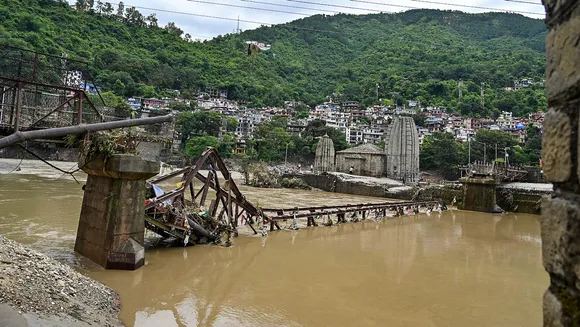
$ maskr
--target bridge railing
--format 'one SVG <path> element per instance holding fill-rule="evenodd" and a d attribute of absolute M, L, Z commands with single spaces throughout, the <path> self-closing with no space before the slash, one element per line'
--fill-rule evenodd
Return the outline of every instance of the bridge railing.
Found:
<path fill-rule="evenodd" d="M 78 60 L 70 59 L 64 54 L 60 56 L 42 53 L 26 49 L 11 46 L 4 44 L 0 44 L 0 76 L 4 79 L 8 80 L 42 84 L 51 86 L 77 88 L 80 89 L 86 85 L 90 78 L 88 63 Z"/>

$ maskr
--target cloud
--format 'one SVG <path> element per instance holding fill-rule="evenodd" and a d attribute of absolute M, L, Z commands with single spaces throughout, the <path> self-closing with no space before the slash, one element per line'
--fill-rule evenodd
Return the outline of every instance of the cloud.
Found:
<path fill-rule="evenodd" d="M 434 9 L 461 10 L 473 13 L 487 12 L 486 10 L 445 5 L 407 0 L 368 0 L 369 2 L 386 4 L 384 5 L 357 2 L 352 0 L 225 0 L 204 0 L 200 2 L 183 0 L 126 0 L 125 6 L 145 7 L 178 12 L 183 14 L 172 13 L 138 8 L 141 13 L 145 15 L 156 12 L 160 25 L 164 25 L 169 22 L 173 22 L 187 33 L 191 34 L 194 39 L 205 39 L 234 32 L 237 28 L 237 19 L 240 18 L 240 26 L 241 30 L 255 29 L 261 25 L 244 21 L 252 21 L 273 24 L 284 23 L 315 14 L 332 14 L 332 12 L 340 12 L 354 14 L 370 14 L 383 10 L 387 12 L 398 12 L 406 9 L 394 6 L 388 6 L 387 4 Z M 435 2 L 494 8 L 515 11 L 525 11 L 539 13 L 543 13 L 543 6 L 537 5 L 509 2 L 502 0 L 428 0 Z M 231 20 L 194 16 L 187 13 L 225 18 Z M 273 11 L 260 10 L 240 7 L 248 7 L 269 9 Z M 332 6 L 321 6 L 313 3 L 326 3 Z M 526 15 L 533 18 L 544 18 L 538 15 Z M 540 4 L 541 0 L 525 0 Z M 230 6 L 211 4 L 207 2 L 225 4 Z M 319 10 L 308 10 L 302 8 L 313 8 Z M 75 0 L 68 0 L 73 4 Z"/>

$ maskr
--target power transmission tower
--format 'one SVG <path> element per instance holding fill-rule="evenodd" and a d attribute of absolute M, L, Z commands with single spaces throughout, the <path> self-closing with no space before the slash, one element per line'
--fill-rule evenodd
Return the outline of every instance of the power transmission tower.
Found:
<path fill-rule="evenodd" d="M 483 81 L 481 84 L 481 104 L 482 108 L 485 108 L 485 84 Z"/>
<path fill-rule="evenodd" d="M 461 105 L 462 102 L 462 98 L 463 94 L 462 95 L 463 81 L 461 80 L 459 80 L 458 85 L 459 92 L 458 96 L 459 96 L 458 100 L 458 104 Z"/>

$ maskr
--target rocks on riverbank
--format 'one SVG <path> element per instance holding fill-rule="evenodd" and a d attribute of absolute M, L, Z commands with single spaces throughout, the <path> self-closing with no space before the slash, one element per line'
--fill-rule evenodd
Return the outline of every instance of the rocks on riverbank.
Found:
<path fill-rule="evenodd" d="M 123 326 L 118 319 L 120 304 L 118 294 L 109 288 L 42 254 L 27 248 L 20 244 L 0 236 L 0 305 L 4 304 L 9 306 L 26 320 L 29 326 L 105 326 L 112 327 Z"/>

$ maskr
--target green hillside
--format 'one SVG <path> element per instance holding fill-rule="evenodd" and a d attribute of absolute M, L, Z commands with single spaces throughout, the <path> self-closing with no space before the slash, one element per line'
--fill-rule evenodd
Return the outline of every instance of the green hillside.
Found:
<path fill-rule="evenodd" d="M 444 105 L 470 115 L 494 115 L 500 110 L 512 110 L 519 115 L 546 107 L 543 87 L 539 85 L 516 92 L 503 92 L 504 87 L 513 85 L 513 79 L 530 78 L 537 81 L 543 79 L 545 63 L 545 39 L 547 32 L 544 22 L 519 15 L 502 13 L 468 14 L 455 11 L 417 10 L 396 14 L 313 16 L 280 26 L 259 28 L 201 43 L 184 41 L 180 29 L 156 27 L 137 12 L 126 10 L 124 18 L 117 15 L 116 5 L 112 13 L 77 12 L 63 2 L 51 0 L 3 0 L 0 7 L 0 42 L 56 54 L 66 51 L 70 57 L 88 60 L 100 86 L 124 96 L 153 96 L 165 89 L 177 89 L 192 95 L 198 88 L 213 87 L 228 89 L 230 99 L 247 101 L 251 105 L 279 105 L 285 100 L 301 100 L 311 104 L 319 103 L 335 92 L 368 105 L 376 101 L 375 84 L 381 84 L 380 97 L 389 101 L 419 100 L 428 105 Z M 255 56 L 247 56 L 246 39 L 272 44 L 272 49 Z M 486 83 L 487 102 L 485 110 L 480 107 L 480 85 Z M 463 105 L 457 106 L 458 79 L 464 80 Z"/>

